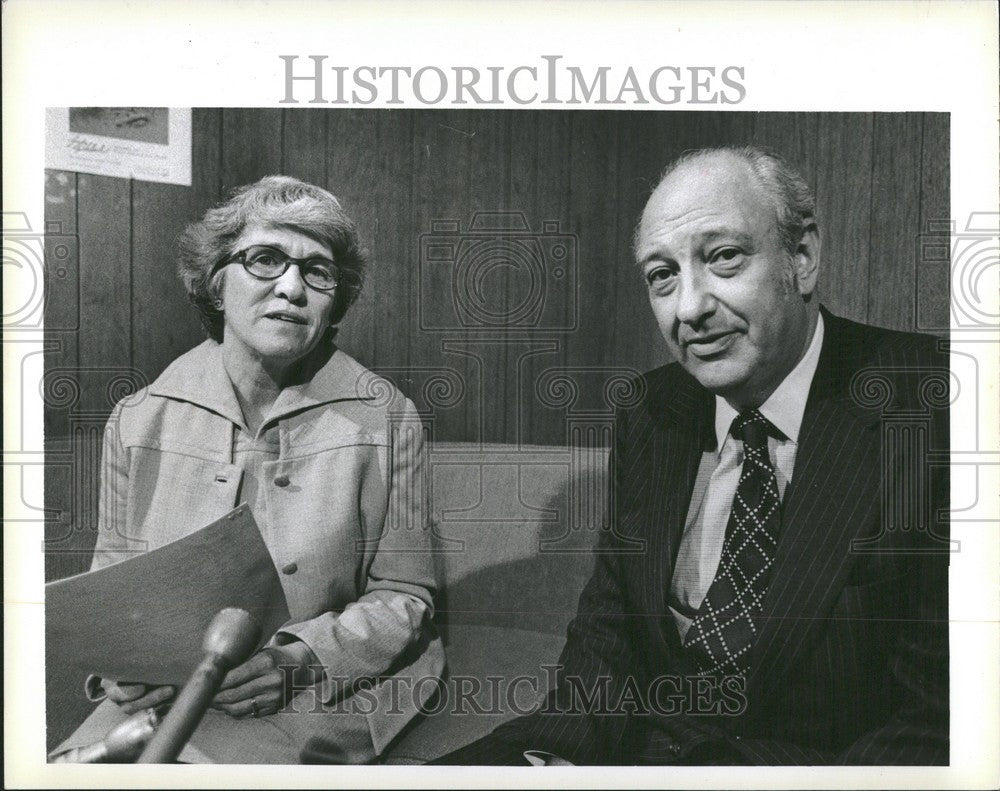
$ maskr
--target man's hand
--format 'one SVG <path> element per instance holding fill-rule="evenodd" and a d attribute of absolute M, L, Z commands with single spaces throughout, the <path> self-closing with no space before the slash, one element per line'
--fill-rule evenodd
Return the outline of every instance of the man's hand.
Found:
<path fill-rule="evenodd" d="M 130 715 L 147 708 L 157 708 L 163 706 L 173 700 L 176 692 L 175 688 L 171 686 L 158 686 L 136 683 L 116 682 L 105 679 L 100 683 L 108 698 L 118 705 L 125 713 Z"/>
<path fill-rule="evenodd" d="M 298 641 L 283 646 L 265 648 L 241 665 L 230 671 L 223 680 L 220 691 L 212 701 L 211 707 L 237 718 L 264 716 L 275 713 L 285 706 L 295 693 L 319 680 L 318 672 L 313 672 L 320 664 L 315 655 L 304 642 Z"/>

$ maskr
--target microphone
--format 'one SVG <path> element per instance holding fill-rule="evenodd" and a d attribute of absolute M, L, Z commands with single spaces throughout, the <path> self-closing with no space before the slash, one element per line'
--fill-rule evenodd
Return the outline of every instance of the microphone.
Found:
<path fill-rule="evenodd" d="M 241 609 L 227 608 L 216 614 L 206 632 L 203 642 L 205 656 L 185 685 L 157 731 L 138 759 L 137 763 L 172 763 L 197 727 L 227 672 L 245 660 L 253 651 L 259 641 L 260 627 L 250 614 Z"/>
<path fill-rule="evenodd" d="M 109 732 L 104 739 L 88 746 L 74 748 L 52 759 L 52 763 L 131 763 L 153 735 L 161 719 L 154 709 L 149 708 L 132 715 Z"/>

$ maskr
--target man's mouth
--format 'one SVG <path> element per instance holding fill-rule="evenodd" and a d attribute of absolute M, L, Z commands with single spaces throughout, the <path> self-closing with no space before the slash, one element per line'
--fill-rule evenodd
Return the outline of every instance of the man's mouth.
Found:
<path fill-rule="evenodd" d="M 709 358 L 724 352 L 735 341 L 737 334 L 734 330 L 718 333 L 713 333 L 687 339 L 683 342 L 685 350 L 699 358 Z"/>
<path fill-rule="evenodd" d="M 303 317 L 293 314 L 281 311 L 276 311 L 265 314 L 266 318 L 284 322 L 303 325 L 307 323 Z"/>

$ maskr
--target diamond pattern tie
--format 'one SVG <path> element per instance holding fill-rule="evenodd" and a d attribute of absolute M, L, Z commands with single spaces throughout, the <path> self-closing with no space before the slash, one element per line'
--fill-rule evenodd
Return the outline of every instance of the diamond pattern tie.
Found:
<path fill-rule="evenodd" d="M 769 458 L 767 436 L 777 430 L 756 410 L 740 413 L 733 422 L 730 433 L 744 443 L 744 457 L 739 481 L 727 525 L 724 546 L 716 575 L 686 635 L 685 646 L 702 674 L 746 674 L 749 669 L 748 656 L 757 635 L 757 618 L 766 592 L 780 526 L 780 502 L 776 479 Z"/>

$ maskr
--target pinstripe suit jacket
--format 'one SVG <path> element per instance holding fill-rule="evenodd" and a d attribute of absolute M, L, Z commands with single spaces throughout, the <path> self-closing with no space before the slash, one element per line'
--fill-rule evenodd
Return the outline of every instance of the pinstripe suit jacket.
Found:
<path fill-rule="evenodd" d="M 585 587 L 560 660 L 560 682 L 538 713 L 509 722 L 483 740 L 442 759 L 441 763 L 523 763 L 522 749 L 545 749 L 577 763 L 936 764 L 948 763 L 947 458 L 935 470 L 932 453 L 948 450 L 948 362 L 935 339 L 863 326 L 824 313 L 827 332 L 804 415 L 795 470 L 783 502 L 781 533 L 747 678 L 719 683 L 695 680 L 666 604 L 674 562 L 702 452 L 713 445 L 714 398 L 676 363 L 645 375 L 646 396 L 639 406 L 619 414 L 611 466 L 614 520 L 599 544 L 594 575 Z"/>

